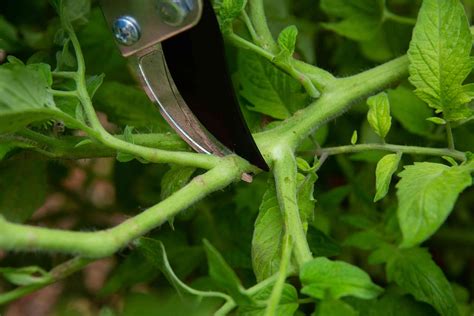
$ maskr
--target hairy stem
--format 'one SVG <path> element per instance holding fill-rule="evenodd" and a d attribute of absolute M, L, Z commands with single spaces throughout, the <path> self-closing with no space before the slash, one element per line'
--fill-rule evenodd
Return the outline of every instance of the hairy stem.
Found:
<path fill-rule="evenodd" d="M 392 152 L 399 152 L 407 154 L 427 155 L 432 156 L 448 156 L 461 161 L 465 161 L 466 157 L 465 153 L 458 151 L 445 148 L 432 148 L 426 147 L 408 146 L 388 144 L 361 144 L 357 145 L 352 145 L 333 147 L 319 149 L 314 152 L 318 155 L 334 155 L 376 150 Z"/>
<path fill-rule="evenodd" d="M 453 137 L 452 127 L 450 122 L 447 122 L 446 124 L 446 128 L 447 138 L 448 148 L 453 151 L 455 150 L 454 135 Z"/>
<path fill-rule="evenodd" d="M 4 138 L 19 141 L 23 141 L 28 144 L 36 146 L 30 150 L 39 152 L 49 157 L 55 159 L 76 159 L 106 157 L 116 157 L 117 151 L 101 143 L 90 141 L 92 142 L 79 145 L 84 141 L 91 139 L 87 137 L 72 136 L 52 137 L 27 129 L 17 132 L 13 137 L 9 136 Z M 134 144 L 146 147 L 165 150 L 188 150 L 187 144 L 181 140 L 179 136 L 175 134 L 134 134 L 133 137 Z M 122 135 L 113 136 L 124 141 L 125 137 Z M 5 137 L 0 136 L 0 140 Z"/>
<path fill-rule="evenodd" d="M 308 107 L 296 113 L 274 129 L 264 132 L 255 135 L 256 140 L 264 155 L 271 156 L 271 151 L 275 143 L 286 143 L 295 148 L 308 136 L 316 129 L 324 123 L 341 115 L 357 100 L 375 93 L 383 89 L 388 85 L 404 78 L 408 75 L 408 66 L 409 62 L 407 56 L 403 56 L 367 71 L 350 77 L 337 79 L 327 86 L 325 92 L 320 99 L 316 101 Z"/>
<path fill-rule="evenodd" d="M 291 257 L 292 247 L 291 238 L 289 234 L 285 234 L 282 244 L 282 253 L 278 275 L 276 282 L 272 290 L 264 316 L 271 316 L 276 315 L 277 310 L 280 302 L 286 279 L 288 272 L 289 266 L 291 261 Z"/>
<path fill-rule="evenodd" d="M 274 39 L 268 26 L 266 17 L 265 13 L 263 0 L 250 0 L 248 5 L 250 10 L 250 18 L 258 36 L 258 44 L 263 48 L 273 53 L 278 53 L 278 47 Z"/>
<path fill-rule="evenodd" d="M 69 253 L 85 257 L 96 258 L 105 257 L 111 255 L 134 239 L 143 235 L 162 224 L 183 210 L 210 194 L 225 187 L 240 178 L 242 173 L 246 172 L 250 167 L 248 163 L 235 156 L 230 156 L 225 158 L 214 168 L 206 173 L 195 178 L 188 184 L 165 200 L 134 217 L 113 228 L 107 230 L 94 232 L 78 232 L 57 230 L 11 223 L 0 217 L 0 249 L 8 250 L 25 251 L 39 250 L 44 251 L 57 251 L 63 253 Z"/>
<path fill-rule="evenodd" d="M 290 237 L 294 244 L 293 252 L 296 260 L 299 266 L 312 259 L 312 255 L 307 241 L 305 231 L 300 216 L 297 201 L 297 179 L 296 181 L 297 170 L 295 158 L 291 149 L 286 146 L 276 148 L 273 154 L 274 168 L 274 172 L 277 194 L 280 207 L 283 216 L 285 231 Z"/>

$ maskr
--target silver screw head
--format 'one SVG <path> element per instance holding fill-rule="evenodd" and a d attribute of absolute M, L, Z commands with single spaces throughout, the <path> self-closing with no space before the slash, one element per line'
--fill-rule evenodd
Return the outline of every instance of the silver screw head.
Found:
<path fill-rule="evenodd" d="M 134 18 L 129 16 L 123 16 L 116 19 L 112 27 L 113 33 L 117 42 L 121 44 L 126 46 L 130 46 L 138 42 L 141 36 L 140 26 Z"/>
<path fill-rule="evenodd" d="M 184 21 L 186 17 L 191 11 L 193 8 L 193 2 L 195 1 L 189 0 L 157 0 L 157 10 L 163 22 L 171 26 L 177 26 L 181 25 Z"/>

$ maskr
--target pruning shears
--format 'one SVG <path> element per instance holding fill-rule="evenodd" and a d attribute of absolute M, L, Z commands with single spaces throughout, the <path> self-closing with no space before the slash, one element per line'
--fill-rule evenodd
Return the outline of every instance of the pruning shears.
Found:
<path fill-rule="evenodd" d="M 226 64 L 223 40 L 215 13 L 209 0 L 100 0 L 102 9 L 123 56 L 130 57 L 132 65 L 136 71 L 144 89 L 151 100 L 157 104 L 164 118 L 191 147 L 198 152 L 223 156 L 233 153 L 237 154 L 263 170 L 268 170 L 268 166 L 259 151 L 243 118 Z"/>

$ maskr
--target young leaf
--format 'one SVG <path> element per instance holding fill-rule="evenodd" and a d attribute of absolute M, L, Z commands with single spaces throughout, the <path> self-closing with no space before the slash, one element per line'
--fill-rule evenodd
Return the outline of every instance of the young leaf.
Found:
<path fill-rule="evenodd" d="M 246 5 L 247 1 L 245 0 L 223 0 L 219 3 L 216 3 L 216 11 L 219 17 L 219 21 L 223 32 L 230 32 L 232 27 L 232 23 L 241 13 L 244 9 Z"/>
<path fill-rule="evenodd" d="M 418 21 L 414 30 L 413 37 L 408 54 L 410 61 L 410 81 L 416 88 L 416 94 L 430 106 L 443 113 L 445 119 L 449 121 L 461 120 L 470 117 L 472 113 L 467 104 L 473 97 L 467 90 L 472 90 L 472 86 L 462 86 L 472 69 L 472 61 L 470 57 L 472 45 L 472 39 L 467 18 L 462 3 L 458 0 L 424 0 L 418 17 Z"/>
<path fill-rule="evenodd" d="M 358 140 L 358 134 L 357 130 L 354 130 L 354 131 L 351 138 L 351 143 L 352 145 L 356 145 Z"/>
<path fill-rule="evenodd" d="M 4 278 L 11 283 L 20 286 L 24 286 L 28 285 L 39 284 L 48 282 L 53 278 L 50 274 L 41 268 L 36 266 L 29 266 L 31 267 L 15 268 L 0 268 L 0 275 L 3 275 Z"/>
<path fill-rule="evenodd" d="M 374 198 L 374 203 L 384 198 L 388 192 L 392 177 L 398 168 L 401 159 L 402 153 L 396 154 L 390 154 L 383 157 L 378 163 L 376 169 L 376 194 Z"/>
<path fill-rule="evenodd" d="M 397 194 L 399 201 L 399 205 L 397 213 L 401 230 L 403 234 L 402 247 L 411 247 L 421 243 L 430 237 L 444 222 L 452 210 L 459 195 L 463 190 L 472 185 L 471 168 L 467 166 L 456 166 L 450 167 L 440 164 L 424 162 L 405 167 L 404 171 L 400 173 L 401 180 L 397 185 Z"/>
<path fill-rule="evenodd" d="M 254 106 L 248 109 L 279 119 L 286 119 L 293 113 L 305 106 L 307 102 L 307 97 L 299 83 L 289 76 L 265 60 L 255 54 L 241 51 L 239 53 L 239 67 L 240 81 L 242 88 L 240 95 Z"/>
<path fill-rule="evenodd" d="M 208 260 L 209 270 L 209 275 L 218 286 L 223 289 L 227 291 L 238 303 L 247 304 L 252 304 L 253 301 L 254 300 L 244 293 L 244 289 L 239 279 L 235 273 L 231 268 L 226 262 L 222 256 L 207 240 L 204 240 L 204 246 Z"/>
<path fill-rule="evenodd" d="M 374 37 L 382 25 L 385 6 L 385 0 L 321 0 L 321 7 L 327 14 L 342 18 L 342 21 L 334 23 L 324 23 L 323 26 L 341 35 L 357 41 L 365 41 Z"/>
<path fill-rule="evenodd" d="M 21 62 L 15 61 L 0 66 L 0 95 L 2 96 L 0 102 L 0 133 L 7 133 L 16 131 L 24 127 L 33 122 L 54 118 L 56 113 L 60 111 L 56 106 L 52 95 L 48 90 L 51 86 L 52 81 L 50 67 L 45 64 L 33 64 L 25 66 Z"/>
<path fill-rule="evenodd" d="M 291 67 L 293 55 L 295 50 L 298 33 L 298 30 L 296 26 L 292 25 L 284 29 L 279 35 L 278 40 L 278 44 L 280 48 L 280 51 L 275 58 L 274 62 L 280 65 L 285 65 Z"/>
<path fill-rule="evenodd" d="M 411 294 L 418 300 L 432 305 L 442 316 L 459 316 L 453 292 L 450 284 L 443 274 L 442 270 L 433 262 L 429 253 L 425 249 L 417 248 L 402 250 L 390 259 L 386 267 L 388 279 L 396 283 L 402 288 Z"/>
<path fill-rule="evenodd" d="M 391 126 L 390 104 L 389 99 L 387 93 L 383 92 L 371 97 L 367 101 L 368 106 L 369 104 L 369 109 L 367 117 L 370 124 L 372 128 L 380 137 L 384 139 L 390 130 Z"/>
<path fill-rule="evenodd" d="M 300 278 L 304 286 L 301 292 L 319 299 L 338 299 L 347 296 L 352 296 L 364 299 L 372 299 L 378 296 L 384 290 L 372 282 L 368 274 L 359 268 L 345 262 L 339 261 L 332 261 L 326 258 L 322 257 L 314 259 L 302 266 L 300 273 Z"/>
<path fill-rule="evenodd" d="M 428 121 L 437 125 L 445 125 L 447 124 L 446 120 L 443 119 L 439 117 L 430 117 L 426 119 Z"/>
<path fill-rule="evenodd" d="M 46 165 L 44 161 L 24 160 L 19 160 L 15 161 L 8 161 L 0 164 L 0 214 L 10 221 L 19 222 L 23 222 L 30 218 L 33 213 L 43 204 L 46 197 L 47 187 L 47 182 Z"/>

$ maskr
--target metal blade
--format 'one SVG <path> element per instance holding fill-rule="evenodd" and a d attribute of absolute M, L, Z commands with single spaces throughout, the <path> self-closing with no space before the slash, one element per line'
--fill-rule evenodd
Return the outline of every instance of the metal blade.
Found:
<path fill-rule="evenodd" d="M 205 0 L 203 4 L 202 18 L 196 26 L 163 42 L 162 47 L 169 71 L 181 95 L 193 113 L 209 132 L 228 148 L 260 168 L 268 171 L 268 166 L 260 153 L 244 120 L 240 108 L 227 67 L 223 41 L 215 14 L 209 1 Z"/>

